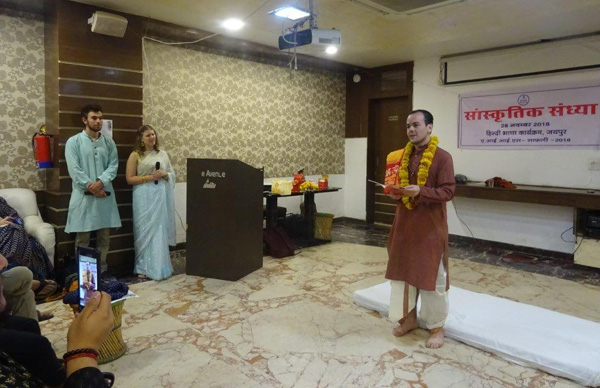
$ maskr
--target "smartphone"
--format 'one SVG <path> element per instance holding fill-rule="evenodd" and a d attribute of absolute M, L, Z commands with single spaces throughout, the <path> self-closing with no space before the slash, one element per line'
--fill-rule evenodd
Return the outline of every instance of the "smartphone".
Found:
<path fill-rule="evenodd" d="M 82 310 L 86 303 L 93 294 L 93 293 L 99 289 L 100 279 L 100 273 L 98 264 L 100 260 L 100 254 L 99 250 L 93 248 L 77 246 L 78 270 L 79 298 L 79 310 Z"/>
<path fill-rule="evenodd" d="M 23 220 L 21 218 L 14 215 L 12 215 L 11 217 L 10 215 L 11 221 L 11 222 L 18 225 L 23 226 Z"/>

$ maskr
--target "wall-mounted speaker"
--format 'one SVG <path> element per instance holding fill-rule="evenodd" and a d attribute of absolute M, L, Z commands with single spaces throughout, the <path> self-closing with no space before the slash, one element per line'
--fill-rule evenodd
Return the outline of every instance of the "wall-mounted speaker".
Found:
<path fill-rule="evenodd" d="M 100 11 L 96 11 L 88 20 L 88 22 L 91 26 L 91 31 L 96 33 L 119 37 L 123 37 L 127 28 L 128 20 L 122 16 Z"/>

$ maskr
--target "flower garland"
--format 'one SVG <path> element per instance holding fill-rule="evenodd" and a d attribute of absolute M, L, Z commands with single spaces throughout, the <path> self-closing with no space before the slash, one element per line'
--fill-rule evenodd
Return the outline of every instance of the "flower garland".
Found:
<path fill-rule="evenodd" d="M 422 156 L 419 166 L 417 176 L 417 186 L 425 186 L 429 174 L 429 170 L 436 152 L 438 143 L 438 138 L 435 136 L 431 136 L 430 141 Z M 408 167 L 411 155 L 414 149 L 414 145 L 409 141 L 405 148 L 400 168 L 398 173 L 400 178 L 400 186 L 403 187 L 410 185 L 409 178 Z M 415 208 L 417 204 L 414 198 L 413 198 L 406 195 L 402 197 L 402 201 L 407 209 L 411 210 Z"/>

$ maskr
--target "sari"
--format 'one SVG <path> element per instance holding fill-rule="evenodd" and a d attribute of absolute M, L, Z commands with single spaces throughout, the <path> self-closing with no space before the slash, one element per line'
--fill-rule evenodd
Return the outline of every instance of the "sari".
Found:
<path fill-rule="evenodd" d="M 16 219 L 21 220 L 21 224 L 16 222 L 0 227 L 0 253 L 7 258 L 9 264 L 7 268 L 8 269 L 18 266 L 24 266 L 28 268 L 32 271 L 34 279 L 41 280 L 54 277 L 53 265 L 50 261 L 45 249 L 38 240 L 28 234 L 22 224 L 22 220 L 16 210 L 11 207 L 4 198 L 0 197 L 0 218 L 4 218 L 10 216 Z"/>
<path fill-rule="evenodd" d="M 173 272 L 169 251 L 169 245 L 175 246 L 175 217 L 174 196 L 175 174 L 166 152 L 162 150 L 158 152 L 153 151 L 144 157 L 138 160 L 137 171 L 137 176 L 150 175 L 155 171 L 156 163 L 160 162 L 160 169 L 167 172 L 169 176 L 168 181 L 163 179 L 133 186 L 133 214 L 135 257 L 135 273 L 145 275 L 152 279 L 158 280 L 168 278 Z"/>

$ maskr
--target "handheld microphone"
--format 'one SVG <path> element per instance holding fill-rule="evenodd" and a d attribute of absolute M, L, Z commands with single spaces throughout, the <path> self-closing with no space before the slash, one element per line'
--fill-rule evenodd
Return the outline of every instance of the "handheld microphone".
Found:
<path fill-rule="evenodd" d="M 159 170 L 160 168 L 160 163 L 161 162 L 157 161 L 155 167 L 156 170 Z M 159 184 L 158 183 L 158 181 L 155 181 L 155 185 Z"/>
<path fill-rule="evenodd" d="M 93 195 L 92 193 L 86 190 L 84 193 L 84 195 Z M 111 196 L 111 192 L 107 191 L 105 191 L 105 192 L 107 196 L 107 197 Z"/>

